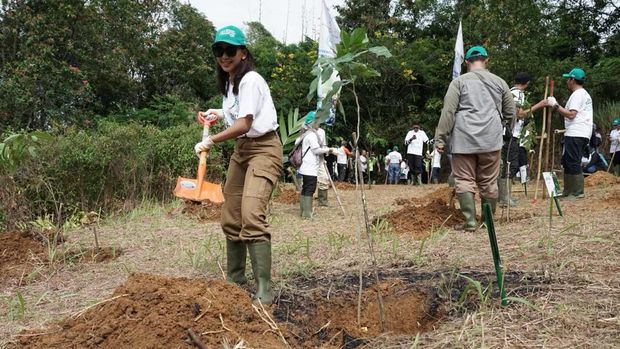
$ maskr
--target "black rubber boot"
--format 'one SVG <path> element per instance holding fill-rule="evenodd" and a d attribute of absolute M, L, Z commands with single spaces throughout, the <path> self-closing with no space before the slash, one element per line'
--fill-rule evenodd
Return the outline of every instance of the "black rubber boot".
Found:
<path fill-rule="evenodd" d="M 227 281 L 233 283 L 239 284 L 243 284 L 247 283 L 247 279 L 245 276 L 246 258 L 247 254 L 246 243 L 239 241 L 237 242 L 226 239 L 227 263 Z"/>
<path fill-rule="evenodd" d="M 265 305 L 270 305 L 273 301 L 273 295 L 271 289 L 271 265 L 272 261 L 271 248 L 271 241 L 259 241 L 246 244 L 250 257 L 254 276 L 257 286 L 257 290 L 254 296 L 255 301 L 257 301 Z"/>

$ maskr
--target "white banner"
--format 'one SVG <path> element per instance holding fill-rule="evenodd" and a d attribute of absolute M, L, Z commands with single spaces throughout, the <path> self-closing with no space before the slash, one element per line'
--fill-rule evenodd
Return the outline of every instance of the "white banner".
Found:
<path fill-rule="evenodd" d="M 464 49 L 462 29 L 462 24 L 460 20 L 454 51 L 455 57 L 452 72 L 452 80 L 460 76 L 462 64 L 464 60 Z"/>
<path fill-rule="evenodd" d="M 340 29 L 334 17 L 330 12 L 329 9 L 324 0 L 322 2 L 321 20 L 318 53 L 318 57 L 336 57 L 336 44 L 340 42 Z M 325 95 L 324 91 L 330 91 L 334 82 L 340 80 L 338 73 L 335 69 L 328 80 L 324 82 L 319 79 L 319 83 L 317 87 L 317 94 L 318 98 L 317 105 L 317 109 L 321 108 L 322 100 Z M 339 92 L 332 97 L 332 104 L 328 119 L 324 122 L 328 125 L 333 125 L 335 121 L 336 109 L 336 105 Z"/>

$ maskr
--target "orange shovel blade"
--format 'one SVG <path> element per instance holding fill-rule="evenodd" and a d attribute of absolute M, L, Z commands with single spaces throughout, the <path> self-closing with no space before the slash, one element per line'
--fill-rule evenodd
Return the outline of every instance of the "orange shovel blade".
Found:
<path fill-rule="evenodd" d="M 201 186 L 198 185 L 197 179 L 189 179 L 181 177 L 178 177 L 176 186 L 174 192 L 175 196 L 183 199 L 200 202 L 208 200 L 214 203 L 223 203 L 224 201 L 221 185 L 208 182 L 203 182 Z"/>

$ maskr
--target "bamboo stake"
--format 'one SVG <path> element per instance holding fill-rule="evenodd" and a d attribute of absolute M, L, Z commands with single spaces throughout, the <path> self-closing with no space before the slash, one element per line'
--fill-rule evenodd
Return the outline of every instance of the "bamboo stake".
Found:
<path fill-rule="evenodd" d="M 535 191 L 534 202 L 537 201 L 541 171 L 544 140 L 546 129 L 546 120 L 547 108 L 543 108 L 543 121 L 542 125 L 541 138 L 539 148 L 537 171 Z M 548 96 L 549 78 L 548 75 L 545 80 L 545 86 L 544 99 L 546 100 Z"/>
<path fill-rule="evenodd" d="M 618 141 L 616 141 L 616 150 L 612 155 L 611 159 L 608 166 L 607 172 L 611 172 L 610 171 L 613 166 L 614 159 L 616 154 L 618 151 Z"/>
<path fill-rule="evenodd" d="M 323 166 L 324 166 L 331 185 L 334 191 L 338 202 L 342 212 L 343 217 L 346 217 L 346 213 L 340 197 L 336 187 L 331 177 L 331 175 L 329 171 L 325 162 L 323 162 Z"/>

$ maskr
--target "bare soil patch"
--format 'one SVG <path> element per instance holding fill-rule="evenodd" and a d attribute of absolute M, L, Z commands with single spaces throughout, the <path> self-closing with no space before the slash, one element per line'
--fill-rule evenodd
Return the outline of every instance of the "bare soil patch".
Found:
<path fill-rule="evenodd" d="M 346 182 L 334 182 L 335 187 L 339 190 L 347 191 L 351 190 L 355 190 L 355 184 L 350 183 Z"/>
<path fill-rule="evenodd" d="M 299 202 L 299 194 L 295 189 L 289 188 L 283 188 L 280 193 L 280 194 L 274 197 L 273 200 L 275 202 L 285 204 L 295 204 Z"/>
<path fill-rule="evenodd" d="M 0 233 L 0 282 L 18 279 L 30 273 L 36 266 L 38 262 L 47 260 L 46 253 L 46 247 L 41 243 L 34 239 L 33 235 L 16 232 L 11 232 L 7 233 Z"/>
<path fill-rule="evenodd" d="M 586 187 L 605 186 L 612 185 L 620 183 L 620 177 L 617 177 L 610 173 L 603 171 L 598 171 L 591 175 L 587 176 L 584 180 Z"/>
<path fill-rule="evenodd" d="M 106 247 L 100 247 L 99 249 L 91 248 L 79 250 L 65 252 L 65 257 L 73 260 L 77 259 L 84 262 L 105 262 L 113 260 L 119 257 L 122 253 L 122 249 L 110 246 Z"/>

